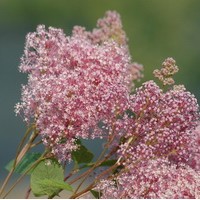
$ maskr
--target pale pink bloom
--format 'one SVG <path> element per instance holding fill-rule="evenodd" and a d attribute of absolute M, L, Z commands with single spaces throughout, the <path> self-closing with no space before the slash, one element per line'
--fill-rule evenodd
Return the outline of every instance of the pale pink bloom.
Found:
<path fill-rule="evenodd" d="M 168 161 L 159 159 L 157 160 L 150 160 L 131 167 L 128 172 L 121 173 L 118 177 L 113 180 L 102 180 L 97 188 L 102 194 L 101 198 L 105 199 L 109 198 L 110 199 L 114 198 L 123 199 L 160 199 L 196 199 L 200 199 L 200 173 L 187 166 L 181 165 L 183 166 L 178 167 L 175 165 L 171 165 Z"/>
<path fill-rule="evenodd" d="M 97 21 L 97 28 L 95 28 L 90 32 L 85 30 L 87 29 L 83 28 L 85 27 L 75 26 L 73 30 L 73 34 L 77 34 L 89 39 L 92 43 L 97 44 L 101 44 L 105 42 L 106 41 L 113 40 L 117 42 L 118 44 L 123 45 L 127 45 L 127 37 L 125 32 L 123 29 L 123 28 L 120 15 L 115 11 L 107 11 L 105 14 L 105 16 Z"/>
<path fill-rule="evenodd" d="M 123 114 L 129 105 L 129 99 L 130 85 L 134 74 L 135 79 L 140 76 L 140 72 L 141 66 L 136 66 L 136 64 L 132 67 L 130 56 L 126 45 L 118 44 L 115 39 L 106 39 L 102 41 L 100 45 L 95 42 L 89 37 L 84 36 L 83 29 L 79 28 L 74 31 L 71 37 L 64 34 L 62 30 L 50 27 L 46 30 L 44 25 L 39 25 L 36 31 L 27 35 L 24 54 L 20 67 L 20 71 L 29 73 L 28 80 L 28 84 L 22 88 L 22 102 L 16 106 L 16 112 L 22 114 L 28 123 L 32 120 L 36 123 L 37 128 L 46 146 L 51 148 L 53 153 L 58 156 L 60 160 L 65 160 L 69 158 L 70 152 L 76 148 L 75 139 L 80 138 L 86 139 L 100 137 L 108 137 L 108 132 L 103 131 L 97 126 L 100 120 L 108 127 L 112 127 L 117 115 Z M 107 22 L 113 24 L 110 28 L 117 27 L 121 28 L 120 19 L 118 14 L 114 12 L 108 12 L 105 19 L 99 24 L 100 29 L 105 29 L 103 23 Z M 134 73 L 129 73 L 134 68 L 136 69 Z"/>
<path fill-rule="evenodd" d="M 129 131 L 124 134 L 127 139 L 132 137 L 133 138 L 131 143 L 126 142 L 121 145 L 118 154 L 126 158 L 125 165 L 128 165 L 129 163 L 141 161 L 153 158 L 167 157 L 173 162 L 177 163 L 182 162 L 187 162 L 190 156 L 190 149 L 192 136 L 191 132 L 197 126 L 199 118 L 199 108 L 195 97 L 183 87 L 176 87 L 164 93 L 152 80 L 143 84 L 140 88 L 136 89 L 136 93 L 130 97 L 132 102 L 130 108 L 135 114 L 135 118 L 129 121 Z"/>
<path fill-rule="evenodd" d="M 198 171 L 200 171 L 200 122 L 196 129 L 192 132 L 192 134 L 190 142 L 190 146 L 189 151 L 190 149 L 190 155 L 189 159 L 187 163 L 189 165 L 194 169 Z"/>

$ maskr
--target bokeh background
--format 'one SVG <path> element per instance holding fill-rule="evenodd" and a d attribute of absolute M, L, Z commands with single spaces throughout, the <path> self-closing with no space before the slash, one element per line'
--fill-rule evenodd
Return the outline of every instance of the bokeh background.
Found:
<path fill-rule="evenodd" d="M 27 76 L 18 72 L 18 68 L 23 51 L 26 33 L 35 31 L 37 24 L 43 24 L 64 29 L 67 34 L 70 34 L 73 26 L 78 25 L 84 26 L 90 31 L 96 24 L 96 20 L 104 15 L 106 10 L 117 10 L 121 15 L 123 25 L 129 39 L 129 43 L 131 54 L 134 60 L 144 65 L 144 78 L 142 82 L 153 78 L 152 71 L 157 67 L 159 67 L 164 59 L 169 56 L 175 58 L 181 71 L 176 75 L 176 82 L 181 84 L 184 83 L 187 89 L 194 93 L 200 103 L 200 88 L 199 84 L 200 68 L 200 0 L 83 0 L 0 0 L 0 183 L 7 173 L 4 167 L 8 161 L 12 159 L 15 154 L 17 146 L 25 131 L 25 126 L 20 117 L 16 117 L 14 111 L 14 106 L 20 99 L 20 94 L 21 84 L 25 84 L 27 80 Z M 13 194 L 8 197 L 12 198 L 25 197 L 15 190 Z M 95 149 L 96 145 L 90 146 L 98 153 L 98 148 Z"/>

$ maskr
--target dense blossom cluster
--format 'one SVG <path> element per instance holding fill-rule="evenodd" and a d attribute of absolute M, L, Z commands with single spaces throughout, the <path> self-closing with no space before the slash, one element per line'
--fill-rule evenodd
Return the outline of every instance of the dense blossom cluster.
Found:
<path fill-rule="evenodd" d="M 194 169 L 198 171 L 200 171 L 200 121 L 199 124 L 196 129 L 192 132 L 190 139 L 190 144 L 189 148 L 190 154 L 188 159 L 187 164 L 193 168 Z"/>
<path fill-rule="evenodd" d="M 120 16 L 117 12 L 113 11 L 106 11 L 105 16 L 97 21 L 97 28 L 95 28 L 90 32 L 91 31 L 86 31 L 85 27 L 77 26 L 74 27 L 72 31 L 73 35 L 76 36 L 74 35 L 81 37 L 85 39 L 90 40 L 91 43 L 96 45 L 97 44 L 101 45 L 105 42 L 112 41 L 114 41 L 121 46 L 123 46 L 124 50 L 129 54 L 129 51 L 127 42 L 128 40 L 125 32 L 122 25 L 121 21 Z M 132 63 L 131 62 L 127 70 L 127 78 L 129 78 L 129 80 L 140 80 L 143 76 L 144 75 L 140 72 L 144 69 L 142 65 L 135 62 Z M 133 87 L 133 81 L 132 83 L 131 87 L 132 85 Z"/>
<path fill-rule="evenodd" d="M 119 44 L 122 45 L 127 45 L 127 39 L 125 31 L 123 29 L 121 21 L 120 16 L 117 12 L 112 11 L 108 11 L 105 13 L 105 17 L 98 20 L 97 23 L 97 28 L 94 28 L 91 32 L 87 31 L 86 31 L 84 27 L 76 26 L 75 26 L 73 30 L 73 34 L 77 34 L 90 40 L 94 44 L 101 44 L 105 42 L 105 41 L 114 40 Z"/>
<path fill-rule="evenodd" d="M 178 198 L 195 199 L 193 198 L 200 199 L 200 173 L 187 166 L 183 166 L 178 168 L 176 165 L 171 165 L 168 161 L 159 159 L 157 160 L 151 160 L 141 163 L 136 166 L 132 166 L 130 170 L 119 175 L 116 179 L 112 180 L 102 180 L 97 188 L 102 192 L 101 198 L 106 198 L 113 199 L 111 198 L 124 199 L 161 199 L 180 199 Z"/>
<path fill-rule="evenodd" d="M 137 79 L 140 75 L 141 66 L 135 63 L 131 63 L 130 56 L 126 45 L 118 43 L 114 40 L 110 38 L 111 36 L 108 32 L 107 39 L 103 38 L 106 24 L 112 33 L 116 28 L 121 30 L 115 37 L 125 37 L 118 14 L 114 12 L 108 12 L 105 18 L 100 20 L 98 23 L 99 28 L 90 33 L 90 37 L 86 37 L 78 31 L 74 31 L 71 37 L 65 35 L 62 30 L 50 27 L 47 31 L 43 25 L 38 26 L 37 31 L 33 33 L 28 33 L 24 54 L 20 68 L 21 71 L 29 73 L 28 84 L 22 88 L 22 103 L 16 105 L 16 113 L 23 112 L 26 122 L 33 118 L 45 144 L 52 148 L 52 153 L 58 156 L 60 160 L 65 160 L 70 158 L 70 152 L 76 148 L 75 141 L 76 138 L 88 138 L 101 137 L 102 133 L 97 125 L 100 120 L 109 125 L 113 120 L 117 113 L 123 113 L 127 108 L 129 99 L 130 85 L 133 78 Z M 97 41 L 97 34 L 101 44 Z"/>
<path fill-rule="evenodd" d="M 177 163 L 180 162 L 186 162 L 189 157 L 191 137 L 191 131 L 197 126 L 199 118 L 198 108 L 199 109 L 196 98 L 182 86 L 176 86 L 172 89 L 164 93 L 152 80 L 143 84 L 140 88 L 136 89 L 136 93 L 131 96 L 131 109 L 137 117 L 132 120 L 131 128 L 131 132 L 125 135 L 126 138 L 133 137 L 131 145 L 126 143 L 122 144 L 119 153 L 126 156 L 126 164 L 129 163 L 136 162 L 139 160 L 143 160 L 165 156 Z M 127 144 L 130 147 L 125 151 Z"/>
<path fill-rule="evenodd" d="M 106 179 L 101 181 L 97 188 L 101 193 L 103 198 L 170 198 L 174 199 L 181 198 L 200 198 L 200 165 L 199 161 L 200 155 L 199 142 L 200 142 L 199 120 L 199 107 L 194 96 L 181 85 L 176 85 L 171 89 L 165 92 L 153 81 L 148 81 L 136 90 L 135 94 L 131 95 L 130 109 L 134 112 L 135 117 L 125 121 L 131 124 L 125 124 L 129 127 L 127 132 L 123 135 L 127 140 L 120 145 L 118 152 L 118 161 L 122 162 L 123 168 L 115 178 Z"/>
<path fill-rule="evenodd" d="M 43 142 L 57 158 L 60 162 L 70 160 L 71 152 L 78 148 L 77 139 L 109 138 L 109 148 L 115 144 L 117 161 L 121 168 L 115 176 L 111 175 L 108 179 L 102 180 L 96 188 L 103 193 L 102 198 L 200 198 L 200 135 L 199 108 L 196 98 L 181 85 L 175 85 L 164 91 L 153 80 L 144 83 L 132 93 L 133 80 L 139 80 L 142 76 L 142 65 L 131 61 L 127 42 L 127 38 L 122 26 L 119 13 L 108 11 L 104 18 L 98 20 L 97 27 L 90 32 L 83 27 L 75 26 L 72 32 L 72 36 L 66 36 L 62 30 L 50 27 L 46 30 L 43 25 L 39 25 L 36 31 L 27 35 L 25 50 L 20 67 L 21 71 L 29 74 L 27 85 L 22 87 L 22 101 L 16 105 L 16 114 L 22 114 L 27 123 L 34 122 L 39 133 L 42 137 Z M 178 71 L 174 58 L 168 58 L 163 62 L 161 70 L 155 70 L 154 75 L 165 85 L 174 85 L 173 75 Z"/>

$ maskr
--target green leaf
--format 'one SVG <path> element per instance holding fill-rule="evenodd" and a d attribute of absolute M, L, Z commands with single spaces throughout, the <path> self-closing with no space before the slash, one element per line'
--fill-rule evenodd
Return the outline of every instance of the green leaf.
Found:
<path fill-rule="evenodd" d="M 100 198 L 102 195 L 102 193 L 94 190 L 90 190 L 90 191 L 92 194 L 96 199 L 100 199 Z"/>
<path fill-rule="evenodd" d="M 126 138 L 125 137 L 121 137 L 120 140 L 120 144 L 124 144 L 126 142 Z"/>
<path fill-rule="evenodd" d="M 81 142 L 80 140 L 77 140 L 77 144 L 79 145 L 79 149 L 75 151 L 72 152 L 72 158 L 75 162 L 79 164 L 83 163 L 87 163 L 91 162 L 94 156 Z"/>
<path fill-rule="evenodd" d="M 125 111 L 125 112 L 129 118 L 135 118 L 136 116 L 136 115 L 132 110 L 128 109 Z"/>
<path fill-rule="evenodd" d="M 37 184 L 38 189 L 37 190 L 37 195 L 35 196 L 39 196 L 46 195 L 51 196 L 53 194 L 58 194 L 60 190 L 64 189 L 68 191 L 73 191 L 71 186 L 63 181 L 60 181 L 52 179 L 44 179 L 37 182 Z"/>
<path fill-rule="evenodd" d="M 116 160 L 109 160 L 102 162 L 100 166 L 112 166 L 118 161 Z"/>
<path fill-rule="evenodd" d="M 50 186 L 55 187 L 59 189 L 64 189 L 69 191 L 73 191 L 72 187 L 67 183 L 63 181 L 59 181 L 51 179 L 44 179 L 40 181 L 39 184 L 42 184 L 40 185 L 48 187 Z"/>
<path fill-rule="evenodd" d="M 31 165 L 41 157 L 41 154 L 39 153 L 27 153 L 22 159 L 19 163 L 15 168 L 14 172 L 21 174 L 24 174 L 31 166 Z M 13 167 L 14 163 L 14 160 L 12 160 L 4 167 L 9 171 L 11 171 Z M 34 169 L 30 170 L 28 174 L 31 174 L 33 170 Z"/>
<path fill-rule="evenodd" d="M 114 174 L 116 174 L 120 172 L 120 171 L 125 167 L 121 165 L 117 167 L 111 172 Z"/>
<path fill-rule="evenodd" d="M 61 165 L 57 162 L 55 160 L 47 159 L 47 160 L 40 162 L 34 170 L 31 175 L 31 187 L 32 191 L 35 196 L 40 196 L 47 195 L 49 196 L 54 195 L 58 195 L 58 194 L 60 191 L 60 189 L 65 189 L 69 191 L 73 191 L 72 190 L 71 186 L 64 182 L 64 171 Z"/>
<path fill-rule="evenodd" d="M 132 111 L 133 110 L 127 109 L 124 113 L 120 115 L 119 113 L 116 117 L 117 119 L 121 119 L 122 120 L 125 114 L 130 118 L 134 118 L 132 119 L 136 118 L 136 114 Z"/>

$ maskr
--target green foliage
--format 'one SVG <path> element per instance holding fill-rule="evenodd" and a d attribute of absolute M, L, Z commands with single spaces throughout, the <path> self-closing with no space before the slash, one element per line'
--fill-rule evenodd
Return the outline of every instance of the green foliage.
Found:
<path fill-rule="evenodd" d="M 79 145 L 79 149 L 75 151 L 72 152 L 72 159 L 73 159 L 75 163 L 79 164 L 83 163 L 87 163 L 91 162 L 94 156 L 93 153 L 92 153 L 82 144 L 80 140 L 77 140 L 77 144 Z"/>
<path fill-rule="evenodd" d="M 58 195 L 59 191 L 63 189 L 70 191 L 72 191 L 72 187 L 68 184 L 63 181 L 59 181 L 51 179 L 42 179 L 44 180 L 40 180 L 36 182 L 33 182 L 32 184 L 32 188 L 34 188 L 34 195 L 37 196 L 41 196 L 46 195 L 50 197 L 50 196 L 55 194 Z"/>
<path fill-rule="evenodd" d="M 125 112 L 129 118 L 135 118 L 136 116 L 136 115 L 132 110 L 128 109 L 125 111 Z"/>
<path fill-rule="evenodd" d="M 92 194 L 96 199 L 100 199 L 101 195 L 102 196 L 101 192 L 96 191 L 94 190 L 90 190 L 90 191 Z"/>
<path fill-rule="evenodd" d="M 39 153 L 27 153 L 22 159 L 19 163 L 15 168 L 14 172 L 20 174 L 24 174 L 31 166 L 31 165 L 41 157 L 41 154 Z M 14 160 L 11 160 L 6 166 L 5 168 L 9 171 L 11 171 L 13 167 L 14 163 Z M 33 170 L 34 169 L 30 170 L 27 174 L 31 174 L 31 173 Z"/>
<path fill-rule="evenodd" d="M 123 119 L 123 118 L 125 114 L 130 118 L 136 118 L 136 115 L 132 110 L 128 109 L 121 115 L 119 114 L 115 117 L 118 119 Z"/>
<path fill-rule="evenodd" d="M 100 166 L 113 166 L 116 162 L 118 160 L 107 160 L 103 162 L 102 162 Z"/>
<path fill-rule="evenodd" d="M 39 196 L 47 195 L 49 197 L 53 195 L 58 195 L 61 189 L 64 189 L 68 191 L 72 191 L 72 187 L 68 184 L 63 181 L 64 179 L 64 172 L 63 168 L 59 163 L 54 160 L 52 160 L 48 159 L 39 163 L 32 173 L 31 176 L 31 188 L 34 195 L 38 197 Z"/>

